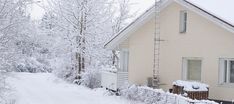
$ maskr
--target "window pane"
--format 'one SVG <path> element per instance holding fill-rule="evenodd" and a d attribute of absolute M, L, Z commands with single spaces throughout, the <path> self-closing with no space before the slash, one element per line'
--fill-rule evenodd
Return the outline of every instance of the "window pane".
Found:
<path fill-rule="evenodd" d="M 227 83 L 227 60 L 225 60 L 224 63 L 224 82 Z"/>
<path fill-rule="evenodd" d="M 187 75 L 187 79 L 190 80 L 194 80 L 201 81 L 201 60 L 188 60 L 188 69 L 187 73 L 188 71 Z"/>
<path fill-rule="evenodd" d="M 120 69 L 118 70 L 125 72 L 129 71 L 128 70 L 128 60 L 129 54 L 128 56 L 128 51 L 121 51 L 120 56 L 120 61 L 121 59 L 120 65 Z"/>
<path fill-rule="evenodd" d="M 185 33 L 187 28 L 187 12 L 185 11 L 181 11 L 180 14 L 180 33 Z"/>
<path fill-rule="evenodd" d="M 230 83 L 234 83 L 234 61 L 230 61 Z"/>
<path fill-rule="evenodd" d="M 187 12 L 184 12 L 184 22 L 183 20 L 184 28 L 184 32 L 186 32 L 187 26 Z"/>
<path fill-rule="evenodd" d="M 128 63 L 129 59 L 128 61 L 129 55 L 129 54 L 126 50 L 124 53 L 124 72 L 127 72 L 128 70 Z"/>

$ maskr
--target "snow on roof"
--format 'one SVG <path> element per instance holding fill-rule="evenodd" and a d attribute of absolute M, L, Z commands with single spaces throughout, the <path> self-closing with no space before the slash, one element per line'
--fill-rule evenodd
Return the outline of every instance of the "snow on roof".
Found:
<path fill-rule="evenodd" d="M 178 80 L 174 82 L 173 81 L 173 85 L 178 85 L 176 86 L 184 87 L 184 89 L 182 90 L 189 91 L 208 91 L 208 89 L 209 85 L 203 83 L 192 81 L 186 81 Z"/>
<path fill-rule="evenodd" d="M 234 0 L 185 0 L 191 3 L 208 12 L 214 15 L 231 24 L 234 25 L 234 13 L 232 13 L 232 10 L 234 10 L 234 5 L 233 7 L 234 1 Z"/>

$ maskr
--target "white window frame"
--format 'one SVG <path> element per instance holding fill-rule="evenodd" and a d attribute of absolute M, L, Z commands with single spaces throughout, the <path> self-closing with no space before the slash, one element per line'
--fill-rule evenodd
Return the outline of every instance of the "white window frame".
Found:
<path fill-rule="evenodd" d="M 182 79 L 184 80 L 188 80 L 188 60 L 200 60 L 201 62 L 201 79 L 200 77 L 201 80 L 199 81 L 202 81 L 202 71 L 203 63 L 203 59 L 199 57 L 183 57 L 182 60 Z M 198 81 L 200 80 L 195 80 Z"/>
<path fill-rule="evenodd" d="M 187 26 L 188 14 L 186 10 L 181 10 L 180 13 L 180 17 L 179 26 L 180 24 L 179 29 L 180 33 L 186 33 L 187 29 Z"/>
<path fill-rule="evenodd" d="M 233 84 L 234 86 L 234 83 L 231 83 L 230 80 L 230 66 L 229 68 L 230 64 L 229 62 L 232 61 L 234 61 L 234 58 L 220 58 L 219 61 L 219 84 L 222 84 L 220 85 L 225 84 Z M 226 65 L 227 63 L 227 68 L 226 66 L 227 70 L 227 72 L 224 66 L 225 62 L 224 64 L 224 61 L 227 61 Z M 225 76 L 226 74 L 226 78 Z"/>

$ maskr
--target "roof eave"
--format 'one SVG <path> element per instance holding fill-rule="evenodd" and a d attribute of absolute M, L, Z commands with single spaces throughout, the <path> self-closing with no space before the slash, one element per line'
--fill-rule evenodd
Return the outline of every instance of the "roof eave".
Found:
<path fill-rule="evenodd" d="M 110 40 L 105 46 L 106 49 L 112 49 L 112 50 L 117 48 L 118 47 L 118 43 L 119 45 L 124 39 L 125 41 L 125 37 L 129 37 L 127 36 L 132 33 L 138 29 L 141 25 L 147 22 L 147 20 L 150 20 L 152 13 L 150 12 L 154 12 L 152 10 L 152 8 L 147 11 L 141 16 L 134 21 L 125 28 L 115 35 L 115 37 Z"/>
<path fill-rule="evenodd" d="M 176 2 L 182 6 L 185 6 L 183 7 L 187 8 L 192 11 L 205 18 L 209 20 L 219 26 L 233 33 L 234 33 L 234 26 L 228 22 L 214 15 L 199 7 L 193 4 L 186 0 L 175 0 L 175 2 Z"/>
<path fill-rule="evenodd" d="M 151 8 L 149 9 L 136 19 L 130 24 L 125 28 L 115 35 L 115 37 L 114 37 L 109 41 L 105 44 L 104 48 L 111 50 L 117 49 L 119 44 L 126 39 L 127 39 L 127 38 L 130 34 L 134 32 L 140 27 L 144 24 L 148 22 L 149 20 L 153 18 L 155 10 L 155 6 L 151 6 L 153 7 L 149 7 Z M 164 0 L 160 9 L 162 10 L 174 0 Z"/>
<path fill-rule="evenodd" d="M 116 37 L 113 38 L 105 44 L 105 48 L 110 50 L 114 50 L 119 48 L 118 45 L 126 39 L 127 39 L 129 35 L 138 29 L 143 24 L 150 20 L 154 14 L 154 6 L 152 7 L 144 13 L 138 18 L 133 22 L 121 31 L 114 36 Z M 229 31 L 233 33 L 234 33 L 234 26 L 225 21 L 220 18 L 216 17 L 215 15 L 211 14 L 208 12 L 202 9 L 195 5 L 194 5 L 186 0 L 165 0 L 165 4 L 161 4 L 163 5 L 161 9 L 161 10 L 163 9 L 169 4 L 173 1 L 174 1 L 183 6 L 189 9 L 206 18 L 210 20 L 221 27 L 228 30 Z"/>

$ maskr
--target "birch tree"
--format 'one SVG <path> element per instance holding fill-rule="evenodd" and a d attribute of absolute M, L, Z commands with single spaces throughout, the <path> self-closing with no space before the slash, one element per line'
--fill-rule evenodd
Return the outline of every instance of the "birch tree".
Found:
<path fill-rule="evenodd" d="M 129 18 L 128 1 L 126 0 L 118 0 L 120 1 L 112 0 L 49 0 L 49 7 L 45 8 L 48 13 L 45 14 L 53 15 L 53 18 L 49 18 L 46 16 L 47 20 L 43 19 L 44 23 L 52 25 L 53 28 L 43 29 L 53 35 L 54 40 L 50 42 L 57 44 L 49 50 L 54 50 L 53 52 L 58 54 L 54 55 L 57 62 L 63 63 L 62 65 L 67 65 L 59 68 L 60 67 L 55 68 L 55 73 L 59 74 L 60 77 L 63 77 L 71 81 L 75 79 L 81 79 L 81 74 L 86 71 L 86 75 L 88 75 L 87 73 L 91 73 L 93 71 L 88 71 L 86 70 L 93 69 L 101 69 L 101 66 L 106 65 L 112 65 L 112 51 L 104 49 L 104 44 L 113 36 L 127 24 L 127 19 Z M 60 50 L 60 53 L 58 53 L 59 48 L 64 50 Z M 54 66 L 61 66 L 61 63 Z"/>
<path fill-rule="evenodd" d="M 73 64 L 72 65 L 72 69 L 75 71 L 77 79 L 81 78 L 80 77 L 81 72 L 83 72 L 87 66 L 92 65 L 90 64 L 95 64 L 98 56 L 99 56 L 97 48 L 101 49 L 103 45 L 102 44 L 96 42 L 101 41 L 103 42 L 108 39 L 106 39 L 105 35 L 110 35 L 112 30 L 105 27 L 111 27 L 111 19 L 110 15 L 111 11 L 110 12 L 109 7 L 110 9 L 108 0 L 59 0 L 55 1 L 52 1 L 49 3 L 51 8 L 50 8 L 56 15 L 59 21 L 56 25 L 62 29 L 63 33 L 61 34 L 70 44 L 71 59 Z M 101 38 L 102 36 L 102 40 L 100 40 Z M 99 57 L 99 59 L 101 58 L 103 57 Z M 105 30 L 107 29 L 108 31 Z M 101 45 L 96 45 L 99 44 Z"/>

